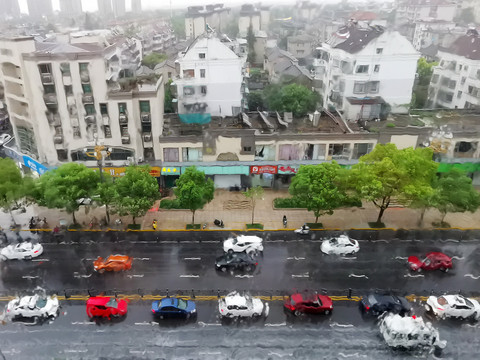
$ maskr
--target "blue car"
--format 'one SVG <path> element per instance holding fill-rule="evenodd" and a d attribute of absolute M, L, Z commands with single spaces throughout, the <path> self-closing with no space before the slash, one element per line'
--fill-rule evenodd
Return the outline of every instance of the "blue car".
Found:
<path fill-rule="evenodd" d="M 194 302 L 189 300 L 184 300 L 180 298 L 172 297 L 168 297 L 163 299 L 152 303 L 152 310 L 153 314 L 161 319 L 172 317 L 176 317 L 189 318 L 196 315 L 196 307 Z"/>

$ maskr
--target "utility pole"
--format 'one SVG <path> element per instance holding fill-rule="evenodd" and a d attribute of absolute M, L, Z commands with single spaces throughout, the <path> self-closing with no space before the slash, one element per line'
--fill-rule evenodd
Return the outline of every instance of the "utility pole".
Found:
<path fill-rule="evenodd" d="M 100 173 L 100 178 L 102 183 L 104 182 L 103 167 L 103 162 L 104 156 L 103 152 L 105 152 L 105 157 L 107 157 L 111 154 L 110 149 L 108 149 L 103 145 L 95 145 L 94 150 L 94 152 L 88 152 L 87 149 L 84 149 L 85 154 L 89 157 L 96 158 Z"/>

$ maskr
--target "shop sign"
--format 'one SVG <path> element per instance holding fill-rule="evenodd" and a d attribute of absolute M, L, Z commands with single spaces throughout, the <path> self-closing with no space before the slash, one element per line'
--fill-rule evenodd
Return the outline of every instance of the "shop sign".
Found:
<path fill-rule="evenodd" d="M 263 165 L 261 166 L 251 166 L 250 169 L 250 173 L 253 174 L 276 174 L 277 172 L 277 166 Z"/>
<path fill-rule="evenodd" d="M 103 169 L 104 173 L 108 173 L 110 176 L 115 177 L 120 177 L 124 176 L 127 168 L 125 167 L 104 167 Z M 160 167 L 151 167 L 150 174 L 154 177 L 159 177 L 160 175 Z M 98 171 L 98 168 L 95 168 L 94 171 Z"/>
<path fill-rule="evenodd" d="M 296 166 L 279 166 L 278 169 L 278 173 L 281 174 L 296 174 L 298 170 L 298 167 Z"/>
<path fill-rule="evenodd" d="M 180 172 L 180 167 L 162 167 L 161 170 L 161 175 L 180 175 L 181 171 Z"/>
<path fill-rule="evenodd" d="M 36 172 L 40 175 L 43 175 L 47 170 L 48 172 L 48 168 L 30 157 L 25 155 L 23 155 L 23 161 L 25 165 L 26 166 L 35 172 Z"/>

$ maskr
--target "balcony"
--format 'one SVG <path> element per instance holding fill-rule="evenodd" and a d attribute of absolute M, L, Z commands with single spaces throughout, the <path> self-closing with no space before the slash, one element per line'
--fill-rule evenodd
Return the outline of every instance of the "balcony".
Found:
<path fill-rule="evenodd" d="M 144 123 L 150 123 L 151 121 L 151 114 L 147 112 L 142 112 L 141 115 L 141 121 Z"/>
<path fill-rule="evenodd" d="M 63 142 L 63 135 L 61 134 L 56 134 L 53 139 L 54 140 L 54 144 L 62 144 Z"/>
<path fill-rule="evenodd" d="M 122 144 L 130 144 L 130 135 L 126 134 L 127 135 L 123 135 L 121 138 Z"/>
<path fill-rule="evenodd" d="M 152 134 L 149 132 L 143 134 L 143 138 L 144 142 L 151 142 L 152 140 Z"/>
<path fill-rule="evenodd" d="M 49 73 L 41 73 L 41 76 L 42 84 L 53 84 L 53 75 Z"/>
<path fill-rule="evenodd" d="M 56 94 L 44 94 L 44 100 L 47 107 L 57 107 L 58 103 Z"/>
<path fill-rule="evenodd" d="M 94 102 L 94 98 L 92 94 L 83 94 L 82 97 L 82 102 L 85 104 L 93 104 Z"/>
<path fill-rule="evenodd" d="M 86 115 L 84 119 L 87 124 L 87 125 L 91 125 L 96 123 L 95 115 L 91 114 L 87 115 Z"/>
<path fill-rule="evenodd" d="M 53 126 L 57 126 L 61 125 L 61 118 L 59 114 L 57 113 L 47 113 L 47 119 L 49 124 Z"/>
<path fill-rule="evenodd" d="M 80 74 L 81 82 L 84 83 L 89 83 L 90 81 L 90 79 L 88 71 L 82 71 Z"/>
<path fill-rule="evenodd" d="M 128 122 L 128 118 L 127 114 L 123 113 L 120 113 L 119 116 L 119 123 L 122 124 L 127 124 Z"/>

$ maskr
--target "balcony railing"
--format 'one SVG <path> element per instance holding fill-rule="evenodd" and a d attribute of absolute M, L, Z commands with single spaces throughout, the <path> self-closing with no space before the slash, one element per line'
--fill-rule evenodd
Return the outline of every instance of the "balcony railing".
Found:
<path fill-rule="evenodd" d="M 42 73 L 41 76 L 42 84 L 53 84 L 53 75 L 49 73 Z"/>
<path fill-rule="evenodd" d="M 128 118 L 127 114 L 124 113 L 122 114 L 123 113 L 119 114 L 119 123 L 122 124 L 127 124 L 128 122 Z"/>
<path fill-rule="evenodd" d="M 57 98 L 56 94 L 44 94 L 44 100 L 46 105 L 49 106 L 55 106 L 58 104 L 57 99 Z"/>
<path fill-rule="evenodd" d="M 151 114 L 147 112 L 142 112 L 141 115 L 141 121 L 144 123 L 150 123 L 151 121 Z"/>
<path fill-rule="evenodd" d="M 95 115 L 91 114 L 87 115 L 86 115 L 84 119 L 87 124 L 88 125 L 95 124 L 96 122 Z"/>
<path fill-rule="evenodd" d="M 84 94 L 82 97 L 82 102 L 85 104 L 90 104 L 94 103 L 94 98 L 92 94 Z"/>

